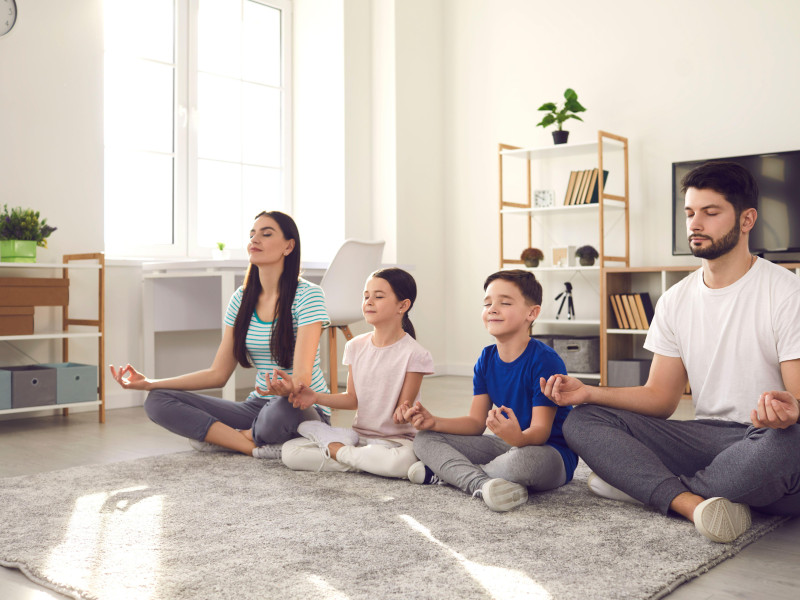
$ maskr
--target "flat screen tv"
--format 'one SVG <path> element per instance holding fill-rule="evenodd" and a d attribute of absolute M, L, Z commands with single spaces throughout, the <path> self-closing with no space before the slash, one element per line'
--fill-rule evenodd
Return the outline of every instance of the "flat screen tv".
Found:
<path fill-rule="evenodd" d="M 681 192 L 681 180 L 692 169 L 712 160 L 721 160 L 735 162 L 747 168 L 756 178 L 760 192 L 757 222 L 750 236 L 750 251 L 775 261 L 795 260 L 794 254 L 800 253 L 800 150 L 784 152 L 677 162 L 672 164 L 673 208 L 673 255 L 691 255 L 687 238 L 684 205 L 684 196 Z"/>

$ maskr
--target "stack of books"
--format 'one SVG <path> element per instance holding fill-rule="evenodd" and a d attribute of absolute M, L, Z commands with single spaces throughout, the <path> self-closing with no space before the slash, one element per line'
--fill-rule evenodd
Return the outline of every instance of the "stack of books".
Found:
<path fill-rule="evenodd" d="M 609 299 L 617 324 L 617 329 L 625 329 L 648 330 L 654 314 L 653 306 L 648 293 L 632 293 L 630 294 L 609 294 Z"/>
<path fill-rule="evenodd" d="M 577 205 L 599 203 L 598 168 L 571 172 L 564 201 L 564 205 Z M 607 181 L 608 171 L 603 170 L 603 186 Z"/>

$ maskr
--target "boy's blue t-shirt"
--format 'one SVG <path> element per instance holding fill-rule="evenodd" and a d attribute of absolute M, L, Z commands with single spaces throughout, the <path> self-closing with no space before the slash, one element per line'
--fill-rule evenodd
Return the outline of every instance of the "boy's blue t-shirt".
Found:
<path fill-rule="evenodd" d="M 562 425 L 572 407 L 559 407 L 545 396 L 541 391 L 539 377 L 548 378 L 552 375 L 566 373 L 565 365 L 559 355 L 550 347 L 532 337 L 525 351 L 516 359 L 510 363 L 503 362 L 499 357 L 496 345 L 491 345 L 484 348 L 474 368 L 473 385 L 474 395 L 488 394 L 495 407 L 504 406 L 513 410 L 523 431 L 530 427 L 533 406 L 548 406 L 557 408 L 549 439 L 546 444 L 555 448 L 563 458 L 568 482 L 572 479 L 578 460 L 578 455 L 569 448 L 562 434 Z"/>

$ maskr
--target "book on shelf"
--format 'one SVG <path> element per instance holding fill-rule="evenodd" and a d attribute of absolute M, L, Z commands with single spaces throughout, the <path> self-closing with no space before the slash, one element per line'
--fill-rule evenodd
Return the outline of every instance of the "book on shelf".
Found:
<path fill-rule="evenodd" d="M 627 329 L 627 322 L 623 321 L 623 317 L 618 306 L 616 299 L 616 295 L 612 294 L 609 297 L 609 301 L 616 320 L 617 328 L 622 329 Z"/>
<path fill-rule="evenodd" d="M 621 294 L 622 303 L 625 309 L 627 318 L 632 329 L 641 329 L 641 325 L 638 319 L 638 311 L 635 307 L 635 303 L 632 302 L 630 294 Z"/>
<path fill-rule="evenodd" d="M 640 317 L 643 323 L 643 329 L 648 329 L 654 315 L 654 309 L 648 293 L 637 293 L 633 295 L 639 312 Z"/>
<path fill-rule="evenodd" d="M 565 205 L 572 205 L 579 186 L 580 185 L 581 171 L 571 171 L 570 178 L 573 182 L 568 194 L 565 198 Z"/>
<path fill-rule="evenodd" d="M 571 171 L 568 184 L 567 189 L 564 200 L 564 206 L 569 205 L 573 192 L 577 176 L 577 171 Z"/>
<path fill-rule="evenodd" d="M 597 173 L 597 169 L 592 169 L 587 172 L 585 180 L 585 184 L 582 189 L 577 204 L 587 204 L 590 196 L 590 191 L 596 182 Z"/>
<path fill-rule="evenodd" d="M 648 293 L 633 293 L 631 294 L 610 294 L 609 298 L 619 329 L 625 329 L 648 330 L 654 314 L 653 306 Z"/>
<path fill-rule="evenodd" d="M 599 203 L 599 184 L 598 180 L 599 170 L 595 169 L 590 191 L 589 192 L 585 203 L 590 204 L 595 204 Z M 603 169 L 603 187 L 607 183 L 608 175 L 608 171 Z"/>

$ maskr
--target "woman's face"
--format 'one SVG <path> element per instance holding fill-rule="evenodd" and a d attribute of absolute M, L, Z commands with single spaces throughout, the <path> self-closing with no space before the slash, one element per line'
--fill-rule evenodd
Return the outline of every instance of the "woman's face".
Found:
<path fill-rule="evenodd" d="M 269 216 L 263 215 L 256 220 L 250 233 L 250 238 L 247 248 L 251 263 L 259 265 L 275 264 L 281 262 L 294 250 L 295 240 L 287 240 L 276 221 Z"/>

